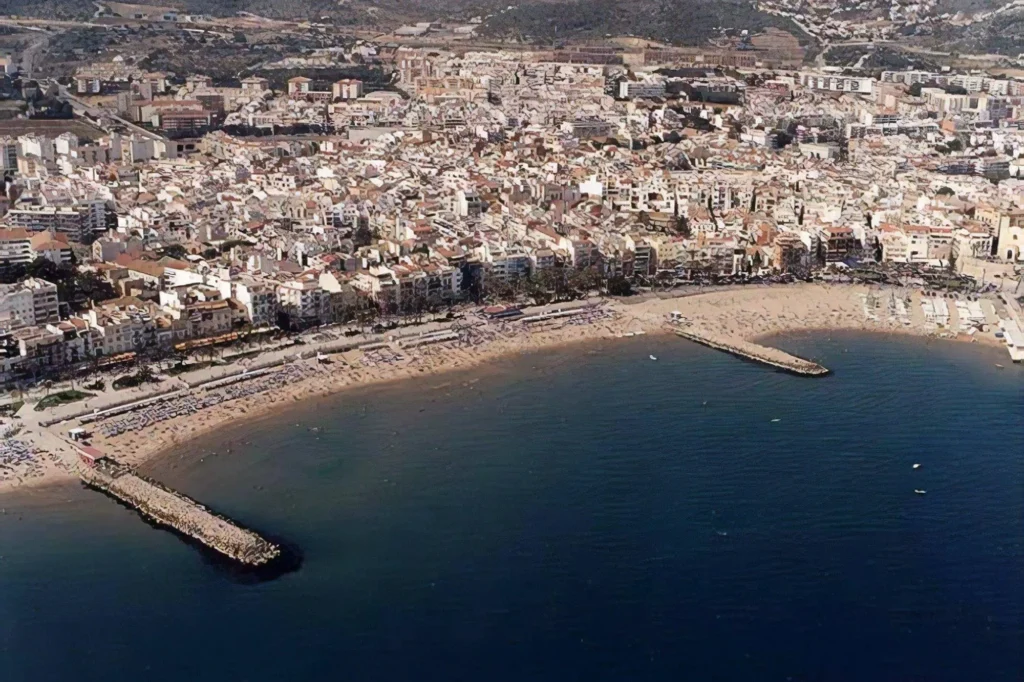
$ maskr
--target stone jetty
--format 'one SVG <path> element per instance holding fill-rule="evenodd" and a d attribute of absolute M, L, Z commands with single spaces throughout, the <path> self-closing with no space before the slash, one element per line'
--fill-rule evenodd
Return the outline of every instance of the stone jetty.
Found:
<path fill-rule="evenodd" d="M 802 376 L 815 377 L 823 376 L 829 373 L 828 369 L 816 363 L 793 355 L 777 349 L 733 338 L 725 338 L 712 334 L 690 330 L 681 330 L 675 329 L 675 333 L 682 338 L 746 359 L 768 365 L 784 371 Z"/>
<path fill-rule="evenodd" d="M 151 522 L 168 527 L 245 566 L 256 568 L 265 566 L 281 557 L 281 548 L 256 534 L 215 513 L 188 497 L 141 476 L 111 458 L 103 457 L 81 468 L 81 478 L 85 484 L 106 493 L 136 510 Z"/>

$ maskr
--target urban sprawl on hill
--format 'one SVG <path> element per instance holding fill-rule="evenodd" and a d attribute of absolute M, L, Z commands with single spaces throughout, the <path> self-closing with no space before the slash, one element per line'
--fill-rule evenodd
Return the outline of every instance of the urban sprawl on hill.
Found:
<path fill-rule="evenodd" d="M 756 13 L 786 22 L 751 21 L 752 29 L 710 27 L 700 46 L 680 47 L 636 38 L 560 43 L 519 32 L 502 12 L 468 18 L 465 23 L 418 22 L 371 37 L 365 27 L 331 38 L 337 26 L 241 14 L 221 19 L 166 7 L 96 3 L 95 15 L 14 16 L 3 21 L 7 51 L 0 59 L 0 382 L 26 384 L 85 368 L 233 342 L 252 333 L 284 333 L 343 323 L 379 328 L 484 303 L 540 304 L 601 293 L 625 295 L 686 284 L 804 279 L 838 271 L 881 280 L 899 275 L 955 281 L 977 292 L 996 278 L 1014 278 L 1024 260 L 1024 76 L 1016 55 L 979 57 L 894 46 L 952 23 L 965 28 L 1015 14 L 1020 3 L 962 11 L 933 3 L 908 9 L 868 2 L 855 11 L 764 1 Z M 187 72 L 154 71 L 155 62 L 216 49 L 240 58 L 234 77 L 213 64 Z M 864 66 L 878 55 L 903 60 L 899 70 Z M 832 51 L 848 64 L 829 66 Z M 289 35 L 303 48 L 288 53 Z"/>

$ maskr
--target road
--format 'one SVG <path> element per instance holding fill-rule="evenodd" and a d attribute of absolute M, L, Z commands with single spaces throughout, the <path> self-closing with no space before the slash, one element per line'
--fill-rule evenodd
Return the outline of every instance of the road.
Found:
<path fill-rule="evenodd" d="M 11 21 L 4 19 L 0 19 L 0 26 L 7 26 L 40 34 L 39 37 L 27 46 L 21 51 L 20 58 L 18 65 L 20 70 L 27 78 L 31 78 L 33 74 L 35 64 L 39 54 L 48 43 L 51 37 L 50 32 L 42 28 L 22 25 L 17 22 Z"/>
<path fill-rule="evenodd" d="M 131 132 L 156 140 L 166 140 L 162 136 L 141 127 L 129 121 L 106 109 L 89 104 L 79 99 L 70 93 L 64 85 L 58 85 L 61 97 L 72 103 L 76 115 L 83 115 L 96 120 L 104 118 L 112 120 L 123 126 Z"/>
<path fill-rule="evenodd" d="M 862 46 L 882 46 L 897 50 L 905 53 L 947 58 L 953 57 L 954 52 L 926 48 L 921 46 L 909 45 L 901 41 L 880 39 L 878 40 L 850 40 L 831 43 L 827 41 L 823 42 L 821 51 L 816 59 L 818 66 L 824 66 L 826 53 L 832 48 L 837 47 Z M 958 54 L 956 58 L 966 60 L 982 62 L 1004 59 L 1004 55 L 974 54 Z"/>
<path fill-rule="evenodd" d="M 26 78 L 31 79 L 34 73 L 36 63 L 42 50 L 46 47 L 50 39 L 50 35 L 45 35 L 29 44 L 22 52 L 20 56 L 20 68 L 21 72 Z"/>

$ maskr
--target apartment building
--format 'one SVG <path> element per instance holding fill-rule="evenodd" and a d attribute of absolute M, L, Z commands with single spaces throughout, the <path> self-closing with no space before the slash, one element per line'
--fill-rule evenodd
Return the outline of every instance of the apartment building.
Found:
<path fill-rule="evenodd" d="M 330 298 L 329 293 L 321 289 L 318 278 L 297 278 L 277 285 L 278 307 L 279 311 L 287 316 L 289 327 L 296 328 L 302 328 L 323 323 L 330 306 Z"/>
<path fill-rule="evenodd" d="M 224 334 L 231 331 L 233 327 L 234 316 L 228 300 L 221 299 L 209 301 L 196 301 L 185 304 L 182 319 L 187 320 L 189 337 L 200 338 Z"/>
<path fill-rule="evenodd" d="M 509 252 L 498 251 L 491 254 L 490 268 L 488 274 L 489 278 L 503 282 L 508 282 L 529 275 L 531 262 L 529 257 L 526 253 L 513 251 Z"/>
<path fill-rule="evenodd" d="M 860 244 L 852 228 L 848 227 L 828 227 L 820 230 L 820 256 L 825 263 L 842 262 L 860 248 Z"/>
<path fill-rule="evenodd" d="M 217 287 L 224 298 L 234 298 L 245 310 L 249 324 L 256 328 L 276 326 L 279 301 L 276 283 L 264 282 L 246 276 L 233 281 L 221 281 Z"/>
<path fill-rule="evenodd" d="M 332 84 L 332 95 L 335 100 L 353 100 L 361 98 L 364 93 L 364 85 L 362 81 L 355 79 L 342 79 Z"/>
<path fill-rule="evenodd" d="M 0 284 L 0 329 L 9 330 L 29 326 L 35 326 L 59 321 L 59 303 L 57 285 L 38 278 L 30 278 L 21 282 L 10 284 Z"/>
<path fill-rule="evenodd" d="M 6 268 L 13 265 L 24 265 L 32 262 L 35 258 L 31 243 L 32 233 L 25 229 L 17 228 L 15 229 L 0 229 L 0 269 Z"/>
<path fill-rule="evenodd" d="M 619 82 L 618 92 L 618 96 L 623 99 L 644 99 L 663 98 L 666 93 L 666 85 L 664 81 L 636 81 L 624 80 Z"/>
<path fill-rule="evenodd" d="M 110 303 L 102 307 L 92 309 L 86 312 L 86 318 L 94 331 L 93 337 L 94 353 L 98 356 L 110 356 L 128 352 L 135 352 L 154 345 L 156 341 L 157 324 L 142 302 L 135 299 L 128 299 L 118 303 Z"/>
<path fill-rule="evenodd" d="M 291 97 L 303 97 L 309 93 L 311 89 L 312 80 L 308 78 L 300 76 L 298 76 L 291 79 L 287 82 L 287 94 Z"/>
<path fill-rule="evenodd" d="M 18 154 L 19 146 L 16 139 L 9 137 L 0 137 L 0 171 L 13 171 L 18 169 Z"/>
<path fill-rule="evenodd" d="M 251 76 L 242 80 L 240 84 L 242 93 L 248 95 L 257 95 L 270 90 L 270 84 L 268 79 L 256 76 Z"/>
<path fill-rule="evenodd" d="M 204 111 L 168 111 L 155 114 L 152 121 L 155 128 L 169 134 L 197 134 L 209 128 L 212 124 L 211 113 Z"/>
<path fill-rule="evenodd" d="M 72 241 L 83 243 L 91 243 L 94 238 L 107 229 L 105 202 L 98 200 L 80 203 L 73 206 L 28 206 L 22 205 L 11 208 L 2 220 L 9 227 L 20 228 L 33 232 L 46 232 L 65 235 Z"/>
<path fill-rule="evenodd" d="M 872 94 L 874 90 L 874 79 L 866 77 L 857 77 L 833 74 L 809 72 L 800 74 L 800 83 L 805 87 L 816 90 L 862 94 Z"/>

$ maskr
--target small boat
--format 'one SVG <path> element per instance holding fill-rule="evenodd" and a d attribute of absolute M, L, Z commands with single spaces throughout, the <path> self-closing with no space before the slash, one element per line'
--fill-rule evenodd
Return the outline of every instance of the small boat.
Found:
<path fill-rule="evenodd" d="M 923 495 L 926 494 L 926 490 L 916 489 L 913 492 L 919 495 Z"/>
<path fill-rule="evenodd" d="M 782 420 L 779 418 L 775 418 L 770 421 L 773 423 L 779 422 Z"/>
<path fill-rule="evenodd" d="M 921 464 L 919 463 L 914 463 L 913 465 L 913 469 L 917 469 L 921 467 Z"/>
<path fill-rule="evenodd" d="M 652 361 L 656 361 L 657 359 L 657 357 L 653 355 L 649 355 L 649 357 Z"/>
<path fill-rule="evenodd" d="M 995 366 L 995 367 L 1000 369 L 1004 369 L 1004 366 L 1001 364 L 996 363 Z"/>

